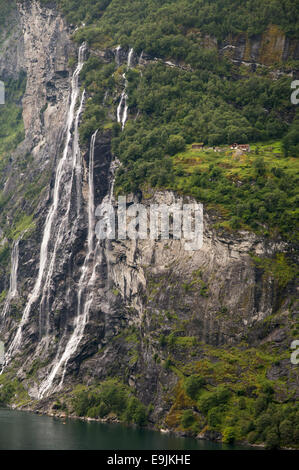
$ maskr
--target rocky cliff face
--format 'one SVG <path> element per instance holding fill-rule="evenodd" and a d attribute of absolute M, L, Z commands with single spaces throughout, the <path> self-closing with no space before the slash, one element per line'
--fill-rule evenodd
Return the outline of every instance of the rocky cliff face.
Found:
<path fill-rule="evenodd" d="M 299 42 L 295 39 L 289 39 L 276 25 L 270 25 L 266 31 L 262 34 L 254 36 L 250 38 L 243 33 L 227 39 L 222 46 L 222 50 L 225 55 L 238 62 L 252 63 L 256 63 L 269 66 L 290 60 L 298 60 L 299 54 Z"/>
<path fill-rule="evenodd" d="M 0 33 L 1 41 L 0 71 L 1 76 L 4 81 L 7 77 L 16 79 L 21 71 L 21 70 L 25 70 L 24 51 L 24 41 L 21 23 L 19 13 L 16 8 L 14 9 L 7 20 L 9 26 L 2 29 Z"/>
<path fill-rule="evenodd" d="M 16 207 L 34 211 L 35 226 L 21 232 L 18 237 L 17 295 L 11 300 L 6 313 L 0 320 L 0 333 L 8 351 L 6 371 L 14 370 L 32 398 L 41 400 L 42 406 L 47 406 L 50 398 L 71 389 L 77 383 L 92 383 L 114 375 L 137 390 L 138 395 L 145 404 L 154 404 L 152 420 L 162 421 L 172 404 L 169 394 L 180 378 L 176 369 L 201 360 L 209 349 L 240 345 L 255 347 L 262 342 L 272 344 L 285 353 L 290 345 L 290 325 L 287 318 L 295 318 L 294 288 L 293 282 L 281 286 L 271 273 L 265 273 L 254 261 L 253 256 L 271 257 L 277 252 L 287 252 L 288 246 L 267 241 L 247 232 L 233 233 L 221 232 L 214 227 L 217 217 L 212 213 L 205 213 L 203 249 L 191 253 L 186 251 L 182 241 L 105 241 L 89 240 L 90 172 L 92 158 L 94 177 L 94 207 L 100 206 L 111 195 L 112 171 L 111 135 L 109 131 L 100 132 L 95 136 L 94 147 L 81 152 L 76 143 L 80 114 L 79 101 L 84 107 L 84 97 L 77 87 L 68 62 L 77 52 L 70 39 L 70 30 L 56 10 L 33 1 L 21 3 L 13 18 L 14 26 L 12 38 L 6 40 L 0 63 L 1 75 L 13 76 L 23 69 L 27 75 L 27 88 L 22 102 L 26 138 L 14 154 L 4 189 L 12 195 L 6 210 L 6 224 L 12 224 Z M 159 192 L 131 197 L 127 202 L 159 203 L 170 204 L 178 200 L 176 194 Z M 286 359 L 282 365 L 268 371 L 269 377 L 284 375 L 290 388 L 294 382 L 292 367 Z M 16 189 L 37 182 L 42 177 L 42 186 L 35 205 L 30 202 L 25 192 Z M 32 157 L 29 169 L 19 176 L 16 165 L 30 153 Z M 171 337 L 185 347 L 174 351 L 165 347 L 165 338 Z M 0 291 L 9 290 L 10 266 L 0 282 Z M 102 55 L 105 61 L 115 61 L 115 54 L 108 50 Z M 52 210 L 49 239 L 45 245 L 45 230 Z M 257 60 L 259 47 L 254 43 L 249 54 Z M 72 117 L 70 109 L 75 89 L 78 93 Z M 125 62 L 128 53 L 121 50 L 118 60 Z M 41 278 L 37 296 L 29 297 L 36 289 L 40 272 Z M 64 154 L 66 159 L 60 175 L 57 171 Z M 244 50 L 236 59 L 244 61 L 246 44 Z M 17 334 L 21 339 L 12 349 Z M 164 367 L 169 359 L 173 367 Z M 41 274 L 43 256 L 46 264 Z M 241 38 L 235 47 L 241 49 Z"/>

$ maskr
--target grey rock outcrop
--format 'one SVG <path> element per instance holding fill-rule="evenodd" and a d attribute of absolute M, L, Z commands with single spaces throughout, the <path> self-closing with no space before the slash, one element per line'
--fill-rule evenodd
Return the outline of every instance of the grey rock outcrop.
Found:
<path fill-rule="evenodd" d="M 294 283 L 280 287 L 272 276 L 266 277 L 254 262 L 253 255 L 271 257 L 277 252 L 287 252 L 288 246 L 281 242 L 270 242 L 248 232 L 229 233 L 215 228 L 216 215 L 205 211 L 203 249 L 191 253 L 185 250 L 183 241 L 127 240 L 97 242 L 93 257 L 85 261 L 88 250 L 87 225 L 89 151 L 84 149 L 80 164 L 79 187 L 73 180 L 70 198 L 59 203 L 49 242 L 51 250 L 56 243 L 60 219 L 67 215 L 63 240 L 59 245 L 48 288 L 49 293 L 43 306 L 35 302 L 23 330 L 22 346 L 15 359 L 17 374 L 33 398 L 39 398 L 39 386 L 50 376 L 68 348 L 71 354 L 56 372 L 49 393 L 69 390 L 77 383 L 92 383 L 113 376 L 119 377 L 136 390 L 144 403 L 154 403 L 154 420 L 159 420 L 170 407 L 162 391 L 177 384 L 177 377 L 156 360 L 167 361 L 167 356 L 163 348 L 163 338 L 175 329 L 178 335 L 196 339 L 199 344 L 221 347 L 247 341 L 252 348 L 261 341 L 273 341 L 286 347 L 288 337 L 276 322 L 265 325 L 264 320 L 276 314 L 287 316 L 294 306 L 290 301 L 295 291 Z M 42 192 L 34 210 L 35 230 L 19 242 L 20 255 L 18 275 L 19 295 L 15 307 L 16 315 L 9 315 L 0 321 L 0 332 L 8 347 L 11 343 L 38 274 L 42 234 L 53 196 L 55 173 L 65 140 L 66 123 L 70 100 L 72 70 L 68 64 L 77 51 L 70 39 L 70 30 L 55 7 L 41 7 L 37 0 L 21 2 L 14 20 L 13 39 L 6 40 L 0 62 L 0 72 L 10 77 L 24 69 L 27 76 L 27 85 L 23 103 L 25 139 L 15 152 L 5 187 L 7 192 L 12 193 L 7 219 L 8 225 L 17 206 L 26 208 L 32 203 L 16 191 L 20 183 L 29 184 L 38 176 L 45 175 Z M 107 130 L 98 133 L 95 142 L 94 164 L 95 206 L 100 206 L 111 190 L 111 162 L 114 157 L 111 150 L 111 132 Z M 78 294 L 84 268 L 93 283 L 92 297 L 88 285 L 83 292 L 84 301 L 89 298 L 88 311 L 76 348 L 69 347 L 78 323 Z M 142 202 L 147 208 L 152 203 L 172 204 L 182 198 L 173 193 L 159 191 L 144 195 L 131 195 L 127 203 Z M 126 63 L 129 51 L 120 49 L 116 58 L 116 51 L 97 51 L 96 55 L 107 62 L 118 60 L 119 66 Z M 16 164 L 28 152 L 33 156 L 31 170 L 17 175 Z M 244 60 L 246 44 L 242 38 L 232 46 L 236 60 Z M 139 340 L 133 347 L 125 336 L 130 328 L 138 330 Z M 133 54 L 132 65 L 146 65 L 152 58 Z M 258 38 L 252 42 L 251 59 L 258 59 Z M 282 376 L 278 365 L 270 371 L 270 378 Z M 6 272 L 6 278 L 0 280 L 0 286 L 7 287 L 9 276 Z M 13 65 L 8 65 L 10 53 L 15 55 Z M 183 354 L 178 351 L 178 357 L 184 360 Z M 177 64 L 165 63 L 169 66 L 181 66 Z"/>

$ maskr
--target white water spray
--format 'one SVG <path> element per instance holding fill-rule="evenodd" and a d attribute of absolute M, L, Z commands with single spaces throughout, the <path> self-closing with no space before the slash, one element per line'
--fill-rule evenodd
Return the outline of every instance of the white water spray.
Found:
<path fill-rule="evenodd" d="M 67 231 L 72 199 L 71 194 L 75 176 L 76 178 L 77 206 L 77 216 L 79 215 L 81 200 L 81 192 L 80 188 L 81 180 L 81 174 L 82 172 L 80 163 L 81 155 L 79 144 L 79 134 L 78 130 L 79 126 L 79 121 L 83 108 L 85 97 L 85 89 L 81 96 L 80 104 L 75 117 L 74 134 L 71 157 L 72 155 L 72 160 L 71 164 L 72 168 L 72 174 L 69 182 L 65 188 L 66 193 L 65 198 L 68 202 L 65 214 L 61 217 L 53 251 L 50 256 L 49 265 L 44 283 L 40 305 L 40 336 L 42 336 L 42 314 L 46 300 L 48 308 L 51 283 L 55 267 L 55 263 L 57 259 L 57 252 L 63 241 L 66 231 Z M 50 330 L 50 323 L 49 312 L 48 312 L 46 324 L 46 347 L 48 347 L 48 343 Z"/>
<path fill-rule="evenodd" d="M 12 300 L 18 295 L 17 284 L 17 278 L 19 259 L 19 246 L 20 238 L 13 243 L 13 246 L 11 256 L 11 266 L 10 281 L 10 285 L 9 289 L 2 313 L 2 317 L 5 317 L 9 309 Z"/>
<path fill-rule="evenodd" d="M 124 72 L 123 76 L 125 84 L 125 87 L 122 93 L 120 101 L 117 110 L 117 122 L 121 124 L 122 126 L 122 130 L 124 129 L 128 116 L 128 98 L 127 91 L 126 93 L 128 82 L 127 84 L 126 75 Z M 134 50 L 132 47 L 129 51 L 128 55 L 127 64 L 128 71 L 131 67 Z"/>
<path fill-rule="evenodd" d="M 128 59 L 127 65 L 128 69 L 130 69 L 133 55 L 134 49 L 132 48 L 129 50 Z"/>
<path fill-rule="evenodd" d="M 116 63 L 119 67 L 120 65 L 120 53 L 119 55 L 121 48 L 120 44 L 115 50 L 116 52 L 115 57 Z"/>
<path fill-rule="evenodd" d="M 52 234 L 52 228 L 57 212 L 60 200 L 61 193 L 65 188 L 64 176 L 66 176 L 68 167 L 68 158 L 72 136 L 72 129 L 75 117 L 75 108 L 80 91 L 79 84 L 79 76 L 84 64 L 84 54 L 87 46 L 84 43 L 79 49 L 78 64 L 72 78 L 72 83 L 71 100 L 67 119 L 66 134 L 66 141 L 62 157 L 59 162 L 56 171 L 52 205 L 46 218 L 40 252 L 40 260 L 38 276 L 26 306 L 16 334 L 8 350 L 7 355 L 6 362 L 9 360 L 13 353 L 19 349 L 22 339 L 22 332 L 23 328 L 28 321 L 32 305 L 37 301 L 40 296 L 44 276 L 47 271 L 49 254 L 48 250 L 49 242 Z M 53 258 L 55 261 L 56 253 L 55 248 L 52 256 L 51 265 Z M 76 155 L 72 151 L 72 160 L 76 159 Z M 71 190 L 71 184 L 67 189 Z M 58 245 L 55 242 L 55 247 Z"/>
<path fill-rule="evenodd" d="M 94 254 L 95 220 L 95 215 L 94 172 L 94 158 L 96 137 L 98 132 L 97 130 L 93 135 L 91 139 L 89 159 L 89 187 L 88 210 L 88 251 L 83 265 L 78 287 L 78 299 L 77 314 L 74 323 L 74 329 L 72 334 L 61 357 L 57 355 L 55 363 L 48 377 L 41 385 L 39 392 L 40 399 L 52 389 L 55 378 L 60 370 L 63 368 L 62 376 L 58 388 L 63 384 L 69 360 L 76 351 L 83 338 L 85 327 L 88 321 L 89 313 L 93 300 L 93 289 L 89 289 L 94 286 L 92 280 L 95 269 L 96 262 L 95 261 L 96 249 Z M 90 266 L 93 259 L 92 275 L 89 278 Z"/>

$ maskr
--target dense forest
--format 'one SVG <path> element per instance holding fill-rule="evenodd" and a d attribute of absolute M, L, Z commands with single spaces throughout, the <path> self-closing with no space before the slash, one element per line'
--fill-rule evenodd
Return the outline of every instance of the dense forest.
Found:
<path fill-rule="evenodd" d="M 122 75 L 127 68 L 105 63 L 91 54 L 82 71 L 83 84 L 92 100 L 88 100 L 81 129 L 82 142 L 87 143 L 95 129 L 111 127 L 113 135 L 113 150 L 122 163 L 117 176 L 116 190 L 128 192 L 143 188 L 147 185 L 175 190 L 195 197 L 221 213 L 226 225 L 233 229 L 242 227 L 249 228 L 267 235 L 282 235 L 293 240 L 296 234 L 298 193 L 298 163 L 293 159 L 299 155 L 299 109 L 290 102 L 292 73 L 297 62 L 275 63 L 270 67 L 257 66 L 255 70 L 235 63 L 219 52 L 222 41 L 242 33 L 249 38 L 265 32 L 270 25 L 276 25 L 289 38 L 299 38 L 298 9 L 294 0 L 267 0 L 261 5 L 259 1 L 221 0 L 206 1 L 202 0 L 126 0 L 121 2 L 114 0 L 56 0 L 71 25 L 83 25 L 75 30 L 74 39 L 79 43 L 86 41 L 91 49 L 115 48 L 119 43 L 124 49 L 133 47 L 137 58 L 143 52 L 152 57 L 175 61 L 180 67 L 169 68 L 161 61 L 149 63 L 145 68 L 137 65 L 126 72 L 130 114 L 133 119 L 129 120 L 124 131 L 111 120 L 111 107 L 117 108 L 118 102 L 106 91 L 123 87 Z M 235 143 L 253 143 L 253 150 L 246 162 L 231 163 L 226 160 L 228 145 Z M 195 164 L 194 154 L 190 156 L 190 145 L 195 142 L 204 142 L 206 151 L 197 158 L 203 165 Z M 216 47 L 203 47 L 202 39 L 208 36 L 216 39 Z M 224 147 L 216 154 L 211 153 L 214 146 Z M 283 71 L 273 78 L 275 69 Z M 42 0 L 43 4 L 54 4 L 46 0 Z"/>
<path fill-rule="evenodd" d="M 190 195 L 204 204 L 215 233 L 229 232 L 236 241 L 247 238 L 233 236 L 236 230 L 253 231 L 263 238 L 258 241 L 268 247 L 267 239 L 289 242 L 285 251 L 266 258 L 248 251 L 252 284 L 238 308 L 245 311 L 252 295 L 254 302 L 265 302 L 266 307 L 254 307 L 253 315 L 262 312 L 259 329 L 243 337 L 239 347 L 229 344 L 208 345 L 210 338 L 199 341 L 193 326 L 203 329 L 200 316 L 207 313 L 212 330 L 232 319 L 245 330 L 247 318 L 235 316 L 222 298 L 206 307 L 205 300 L 214 295 L 210 288 L 214 273 L 209 278 L 201 268 L 193 271 L 190 279 L 181 277 L 175 282 L 167 275 L 147 277 L 147 310 L 140 328 L 127 323 L 127 316 L 113 340 L 119 363 L 123 361 L 121 346 L 130 357 L 130 372 L 138 363 L 143 345 L 153 347 L 146 352 L 157 369 L 156 377 L 172 372 L 179 379 L 169 403 L 166 426 L 197 436 L 204 428 L 221 434 L 225 443 L 242 440 L 251 443 L 265 443 L 268 448 L 298 446 L 298 407 L 295 403 L 295 389 L 288 389 L 287 372 L 290 365 L 287 341 L 298 336 L 292 288 L 297 272 L 292 249 L 298 239 L 299 107 L 291 103 L 291 83 L 298 75 L 298 60 L 288 59 L 267 64 L 236 61 L 223 52 L 225 45 L 241 37 L 246 41 L 270 37 L 274 30 L 291 42 L 299 39 L 298 0 L 55 0 L 39 0 L 42 4 L 59 7 L 68 20 L 67 31 L 71 31 L 76 44 L 87 43 L 88 49 L 80 77 L 80 87 L 87 92 L 79 129 L 82 154 L 88 158 L 91 135 L 99 128 L 98 138 L 111 142 L 113 155 L 121 161 L 116 174 L 115 194 L 143 191 L 145 197 L 155 189 L 173 190 L 180 195 Z M 96 419 L 105 418 L 111 413 L 120 421 L 145 426 L 152 411 L 152 405 L 144 405 L 130 386 L 117 380 L 123 364 L 117 365 L 117 372 L 104 362 L 108 379 L 92 385 L 79 385 L 66 396 L 58 397 L 52 409 Z M 3 187 L 9 167 L 31 174 L 34 157 L 29 153 L 14 161 L 13 152 L 24 137 L 22 102 L 26 87 L 26 74 L 21 73 L 19 80 L 6 80 L 6 104 L 0 108 L 0 183 Z M 10 221 L 7 217 L 9 192 L 0 193 L 0 223 L 7 241 L 0 247 L 0 266 L 10 267 L 10 242 L 15 242 L 24 233 L 31 237 L 30 226 L 40 231 L 41 190 L 45 189 L 48 173 L 38 169 L 34 180 L 19 189 L 30 208 L 29 215 L 19 203 Z M 2 374 L 0 381 L 0 405 L 13 404 L 18 393 L 25 393 L 17 380 Z M 128 119 L 124 128 L 116 121 L 117 109 L 124 89 L 128 97 Z M 0 28 L 14 3 L 0 0 L 1 11 Z M 28 375 L 33 381 L 44 366 L 39 358 L 31 366 Z M 118 302 L 121 296 L 119 286 L 110 284 L 108 295 Z M 77 56 L 65 58 L 65 68 L 76 69 Z M 59 327 L 55 332 L 56 343 L 64 311 L 56 309 L 55 314 Z M 231 146 L 236 143 L 249 145 L 249 152 L 237 152 Z M 163 290 L 173 303 L 158 305 Z M 271 286 L 274 305 L 265 296 L 265 286 Z M 55 281 L 68 280 L 69 274 L 55 272 Z M 127 65 L 126 58 L 131 47 L 134 51 L 131 67 Z M 106 347 L 105 343 L 102 350 L 97 345 L 96 354 L 101 362 Z M 122 61 L 115 60 L 116 46 L 121 46 Z M 195 308 L 188 305 L 189 296 L 199 299 Z M 281 376 L 267 374 L 272 366 L 281 372 Z M 223 278 L 229 278 L 235 273 L 226 269 Z M 6 299 L 6 287 L 0 296 L 0 303 Z M 116 318 L 123 316 L 118 303 Z M 47 107 L 36 107 L 41 116 Z M 142 383 L 143 363 L 141 373 L 135 380 Z M 126 314 L 135 310 L 126 304 Z M 243 289 L 239 276 L 235 283 Z M 82 258 L 81 241 L 78 266 Z M 186 318 L 192 309 L 192 319 Z M 109 312 L 109 321 L 115 317 Z"/>
<path fill-rule="evenodd" d="M 96 34 L 110 40 L 117 41 L 125 45 L 129 42 L 138 49 L 145 49 L 149 52 L 174 55 L 171 45 L 173 39 L 173 47 L 181 48 L 184 57 L 185 48 L 190 38 L 183 38 L 189 30 L 198 28 L 204 33 L 214 35 L 219 39 L 225 38 L 228 34 L 242 32 L 246 32 L 250 35 L 262 33 L 269 24 L 277 24 L 289 35 L 298 36 L 298 18 L 296 10 L 296 0 L 268 0 L 261 2 L 257 0 L 210 0 L 125 0 L 121 2 L 114 0 L 86 0 L 82 1 L 74 0 L 58 0 L 69 20 L 75 24 L 83 22 L 90 26 L 102 17 L 103 21 L 97 26 Z M 164 42 L 165 48 L 159 49 Z"/>
<path fill-rule="evenodd" d="M 189 194 L 207 203 L 210 207 L 223 208 L 222 214 L 230 228 L 251 228 L 266 235 L 281 234 L 293 239 L 295 235 L 298 173 L 293 158 L 299 156 L 299 121 L 297 109 L 290 101 L 291 80 L 290 71 L 295 63 L 275 64 L 270 68 L 258 67 L 253 72 L 245 66 L 237 65 L 219 53 L 219 48 L 202 48 L 200 40 L 205 34 L 215 37 L 219 45 L 226 37 L 243 32 L 249 37 L 265 32 L 269 25 L 276 24 L 289 37 L 298 37 L 298 19 L 294 1 L 266 1 L 262 6 L 256 1 L 186 1 L 182 0 L 164 1 L 123 1 L 121 7 L 117 1 L 80 2 L 61 0 L 60 5 L 72 24 L 84 24 L 74 35 L 79 44 L 86 40 L 91 48 L 116 47 L 119 43 L 125 48 L 133 47 L 136 55 L 146 52 L 151 56 L 175 61 L 183 68 L 171 68 L 162 63 L 152 63 L 143 70 L 137 66 L 127 72 L 129 104 L 130 114 L 134 117 L 122 133 L 118 125 L 113 125 L 113 149 L 123 164 L 118 173 L 116 191 L 134 191 L 147 185 L 172 189 Z M 121 86 L 121 78 L 125 68 L 116 69 L 112 64 L 106 65 L 91 55 L 82 72 L 83 83 L 93 100 L 88 102 L 81 131 L 81 138 L 86 142 L 97 127 L 109 127 L 109 107 L 117 105 L 112 96 L 103 103 L 107 89 Z M 213 155 L 207 151 L 202 156 L 202 161 L 210 164 L 199 166 L 185 164 L 183 156 L 193 142 L 203 142 L 207 149 L 234 143 L 261 143 L 245 164 L 239 165 L 240 171 L 232 175 L 220 157 L 226 154 Z M 270 158 L 264 151 L 266 142 L 286 159 Z M 272 72 L 276 67 L 286 71 L 274 79 Z M 246 165 L 249 171 L 243 171 Z"/>

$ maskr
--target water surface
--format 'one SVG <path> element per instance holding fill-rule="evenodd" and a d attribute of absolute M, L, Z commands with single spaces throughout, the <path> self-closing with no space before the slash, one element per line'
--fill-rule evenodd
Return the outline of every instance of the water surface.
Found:
<path fill-rule="evenodd" d="M 0 450 L 209 450 L 234 449 L 245 449 L 245 447 L 225 446 L 215 443 L 187 438 L 180 438 L 169 434 L 165 434 L 150 430 L 131 427 L 119 424 L 107 424 L 96 422 L 88 422 L 69 418 L 64 421 L 60 419 L 18 410 L 0 409 Z"/>

